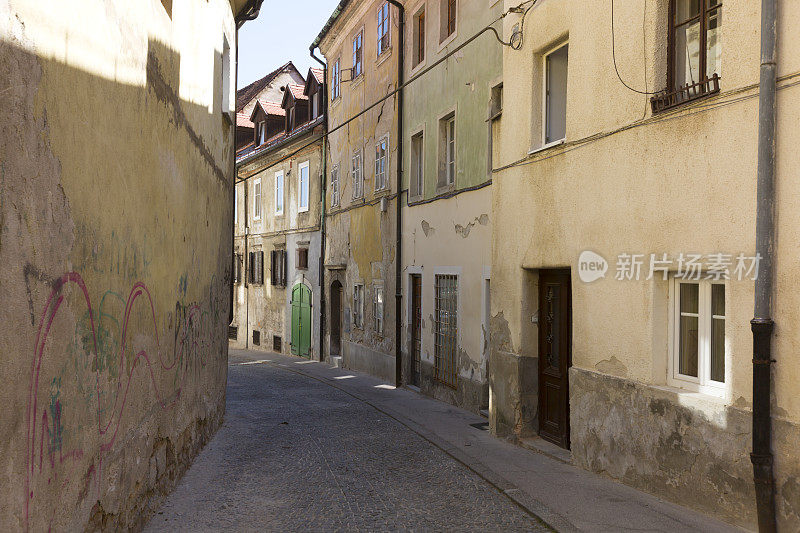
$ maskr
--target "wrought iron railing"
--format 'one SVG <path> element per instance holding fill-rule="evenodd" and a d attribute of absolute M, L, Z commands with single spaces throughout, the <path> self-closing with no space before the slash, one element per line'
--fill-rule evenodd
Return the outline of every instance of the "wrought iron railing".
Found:
<path fill-rule="evenodd" d="M 654 114 L 694 100 L 720 92 L 720 77 L 715 73 L 712 77 L 703 79 L 695 83 L 683 85 L 672 91 L 665 91 L 657 94 L 651 98 L 651 107 Z"/>

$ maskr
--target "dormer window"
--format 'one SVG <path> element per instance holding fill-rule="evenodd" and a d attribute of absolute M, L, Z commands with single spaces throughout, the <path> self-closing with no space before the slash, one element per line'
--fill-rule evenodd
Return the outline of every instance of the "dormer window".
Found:
<path fill-rule="evenodd" d="M 264 144 L 264 143 L 266 139 L 266 122 L 261 120 L 258 124 L 258 137 L 257 144 L 259 145 Z"/>
<path fill-rule="evenodd" d="M 294 127 L 294 106 L 287 108 L 286 117 L 286 128 L 287 132 L 293 131 Z"/>
<path fill-rule="evenodd" d="M 311 102 L 311 120 L 316 119 L 319 114 L 319 91 L 312 94 L 310 98 Z"/>

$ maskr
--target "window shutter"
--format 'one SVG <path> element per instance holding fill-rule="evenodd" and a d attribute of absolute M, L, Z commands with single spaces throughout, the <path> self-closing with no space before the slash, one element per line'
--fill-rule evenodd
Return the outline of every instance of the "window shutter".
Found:
<path fill-rule="evenodd" d="M 249 251 L 248 255 L 247 276 L 248 281 L 253 284 L 253 263 L 254 253 Z"/>

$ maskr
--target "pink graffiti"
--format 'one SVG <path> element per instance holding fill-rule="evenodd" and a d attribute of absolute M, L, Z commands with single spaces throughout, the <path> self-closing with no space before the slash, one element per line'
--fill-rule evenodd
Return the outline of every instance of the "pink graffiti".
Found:
<path fill-rule="evenodd" d="M 124 371 L 119 371 L 110 418 L 103 424 L 101 402 L 100 369 L 94 369 L 97 406 L 97 430 L 101 440 L 96 467 L 93 461 L 83 476 L 87 487 L 93 481 L 99 495 L 103 455 L 113 448 L 124 413 L 134 371 L 139 361 L 144 361 L 158 403 L 162 409 L 170 409 L 180 398 L 189 365 L 180 364 L 176 389 L 170 393 L 171 400 L 166 399 L 159 387 L 155 372 L 172 371 L 190 352 L 203 353 L 208 344 L 200 339 L 193 329 L 200 323 L 202 315 L 200 307 L 196 303 L 186 307 L 185 318 L 179 326 L 178 342 L 170 362 L 163 359 L 153 299 L 147 287 L 138 281 L 132 288 L 127 299 L 122 325 L 119 349 L 119 368 L 123 370 L 129 333 L 129 322 L 134 305 L 140 296 L 144 297 L 145 310 L 149 311 L 156 343 L 157 360 L 151 361 L 151 355 L 142 349 L 134 355 L 124 385 L 122 379 Z M 43 357 L 51 327 L 64 298 L 62 291 L 66 285 L 73 284 L 79 288 L 88 310 L 88 317 L 92 334 L 92 356 L 97 357 L 98 343 L 94 312 L 88 290 L 81 276 L 75 272 L 69 272 L 56 281 L 44 307 L 39 323 L 32 365 L 27 412 L 27 459 L 24 501 L 25 528 L 28 529 L 32 502 L 34 498 L 34 481 L 39 476 L 48 475 L 48 484 L 57 481 L 59 466 L 69 461 L 76 462 L 84 457 L 84 451 L 80 449 L 66 451 L 58 450 L 58 457 L 45 443 L 46 435 L 51 434 L 51 423 L 56 428 L 60 420 L 49 421 L 46 407 L 40 408 L 38 399 L 40 375 Z M 61 404 L 56 402 L 55 418 L 61 418 Z M 69 478 L 62 480 L 62 488 L 68 484 Z M 202 355 L 200 361 L 201 367 L 205 367 L 205 361 Z M 43 467 L 49 464 L 50 472 L 44 472 Z M 37 462 L 37 435 L 39 456 Z M 154 361 L 158 362 L 158 367 L 154 368 Z"/>

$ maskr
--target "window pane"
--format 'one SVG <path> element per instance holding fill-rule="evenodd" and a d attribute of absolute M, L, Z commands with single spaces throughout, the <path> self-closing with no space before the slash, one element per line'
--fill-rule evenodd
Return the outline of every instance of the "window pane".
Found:
<path fill-rule="evenodd" d="M 694 283 L 680 283 L 680 311 L 683 313 L 698 313 L 698 307 L 699 285 Z"/>
<path fill-rule="evenodd" d="M 712 315 L 719 316 L 725 316 L 725 286 L 721 284 L 712 284 Z"/>
<path fill-rule="evenodd" d="M 546 110 L 545 133 L 545 143 L 565 139 L 566 123 L 566 105 L 568 61 L 568 46 L 567 45 L 548 55 L 546 59 Z"/>
<path fill-rule="evenodd" d="M 676 0 L 675 19 L 675 24 L 677 25 L 699 14 L 701 6 L 701 0 Z"/>
<path fill-rule="evenodd" d="M 680 374 L 694 377 L 698 377 L 698 317 L 684 316 L 680 316 L 680 341 L 679 372 Z"/>
<path fill-rule="evenodd" d="M 711 344 L 711 367 L 710 371 L 711 379 L 718 382 L 725 382 L 725 319 L 712 319 Z"/>
<path fill-rule="evenodd" d="M 721 72 L 721 44 L 719 30 L 721 23 L 721 9 L 718 8 L 708 13 L 707 54 L 707 59 L 706 76 L 710 78 L 715 73 L 719 75 Z"/>
<path fill-rule="evenodd" d="M 675 31 L 675 37 L 674 80 L 675 88 L 687 84 L 691 84 L 700 80 L 700 21 L 679 27 Z"/>

